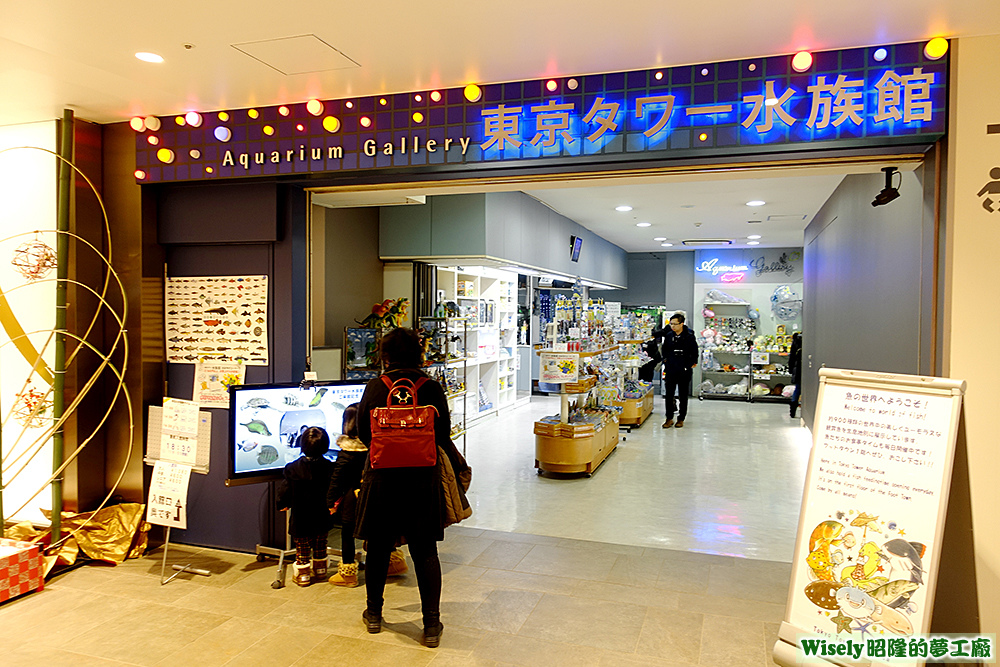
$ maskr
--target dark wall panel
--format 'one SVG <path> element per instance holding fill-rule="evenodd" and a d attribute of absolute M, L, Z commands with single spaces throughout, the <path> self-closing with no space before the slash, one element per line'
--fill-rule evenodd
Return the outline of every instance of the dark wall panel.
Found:
<path fill-rule="evenodd" d="M 162 244 L 193 244 L 274 242 L 278 239 L 277 216 L 277 191 L 274 185 L 250 183 L 201 186 L 165 186 L 158 191 L 159 220 L 170 220 L 169 224 L 159 226 L 158 240 Z"/>
<path fill-rule="evenodd" d="M 923 187 L 913 173 L 904 173 L 899 198 L 885 206 L 871 207 L 872 197 L 884 187 L 884 175 L 848 175 L 806 229 L 804 252 L 803 374 L 804 416 L 810 422 L 818 385 L 818 368 L 830 367 L 913 374 L 928 372 L 924 348 L 928 343 L 922 318 L 933 317 L 933 302 L 921 289 L 928 271 L 926 245 L 934 236 L 925 229 L 934 222 L 925 218 Z"/>
<path fill-rule="evenodd" d="M 666 270 L 667 266 L 666 253 L 628 253 L 627 258 L 627 290 L 607 293 L 607 298 L 614 301 L 619 301 L 626 305 L 663 305 L 665 301 L 666 289 Z"/>
<path fill-rule="evenodd" d="M 380 208 L 356 208 L 352 209 L 325 209 L 325 257 L 317 255 L 313 261 L 325 261 L 325 345 L 337 347 L 343 345 L 343 328 L 357 326 L 355 320 L 361 320 L 369 313 L 372 305 L 383 300 L 383 265 L 379 257 L 379 230 Z"/>

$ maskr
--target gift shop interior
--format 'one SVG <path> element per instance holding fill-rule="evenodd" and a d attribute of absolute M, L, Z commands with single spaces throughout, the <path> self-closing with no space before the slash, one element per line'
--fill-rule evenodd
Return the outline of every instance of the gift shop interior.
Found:
<path fill-rule="evenodd" d="M 896 295 L 879 320 L 862 320 L 848 326 L 886 330 L 889 322 L 911 322 L 904 338 L 920 336 L 920 324 L 911 313 L 924 295 L 914 270 L 888 271 L 926 253 L 925 168 L 913 157 L 889 163 L 803 165 L 791 171 L 768 168 L 582 180 L 365 191 L 317 190 L 312 193 L 312 365 L 320 379 L 367 379 L 378 374 L 374 333 L 359 314 L 378 319 L 407 299 L 401 322 L 424 332 L 429 373 L 446 386 L 452 415 L 452 435 L 474 469 L 472 528 L 790 561 L 811 440 L 808 424 L 820 365 L 918 370 L 908 339 L 889 358 L 841 338 L 835 312 L 851 312 L 851 292 L 864 286 Z M 663 428 L 666 418 L 657 340 L 652 333 L 680 311 L 699 345 L 683 428 Z M 802 413 L 789 414 L 794 385 L 789 354 L 795 334 L 802 334 Z M 871 199 L 887 186 L 901 195 L 890 207 L 872 205 Z"/>

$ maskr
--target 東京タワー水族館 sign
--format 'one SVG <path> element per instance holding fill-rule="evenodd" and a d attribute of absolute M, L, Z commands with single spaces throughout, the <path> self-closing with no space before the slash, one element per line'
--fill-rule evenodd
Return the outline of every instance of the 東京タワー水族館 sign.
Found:
<path fill-rule="evenodd" d="M 578 165 L 668 160 L 672 158 L 932 142 L 945 133 L 948 58 L 928 59 L 920 43 L 911 43 L 814 53 L 810 67 L 801 73 L 793 68 L 791 54 L 718 63 L 482 85 L 357 98 L 304 101 L 277 106 L 190 113 L 174 117 L 135 119 L 137 177 L 140 183 L 388 170 L 414 173 L 442 169 Z"/>

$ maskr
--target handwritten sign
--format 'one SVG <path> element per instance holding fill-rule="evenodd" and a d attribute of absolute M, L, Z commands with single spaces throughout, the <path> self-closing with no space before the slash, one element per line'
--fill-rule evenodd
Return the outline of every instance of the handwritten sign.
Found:
<path fill-rule="evenodd" d="M 162 459 L 193 466 L 197 457 L 197 438 L 199 418 L 199 406 L 197 402 L 165 397 L 163 401 L 160 453 Z"/>
<path fill-rule="evenodd" d="M 154 524 L 182 529 L 186 529 L 186 500 L 191 470 L 190 466 L 164 461 L 157 461 L 154 466 L 147 503 L 147 521 Z"/>

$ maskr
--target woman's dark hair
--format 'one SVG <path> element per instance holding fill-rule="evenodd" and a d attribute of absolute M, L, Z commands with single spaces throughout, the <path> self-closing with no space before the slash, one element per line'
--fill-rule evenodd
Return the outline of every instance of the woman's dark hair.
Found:
<path fill-rule="evenodd" d="M 421 368 L 423 359 L 423 348 L 419 336 L 412 328 L 396 328 L 387 333 L 381 340 L 380 349 L 381 358 L 387 368 L 394 368 L 417 369 Z"/>
<path fill-rule="evenodd" d="M 329 450 L 330 442 L 329 436 L 323 428 L 315 427 L 309 427 L 298 436 L 296 443 L 306 457 L 313 459 L 321 457 Z"/>
<path fill-rule="evenodd" d="M 682 324 L 685 323 L 685 316 L 682 312 L 677 312 L 670 316 L 669 320 L 678 320 L 678 322 Z"/>
<path fill-rule="evenodd" d="M 342 434 L 352 438 L 358 438 L 357 416 L 359 403 L 354 403 L 345 408 L 343 416 Z"/>

